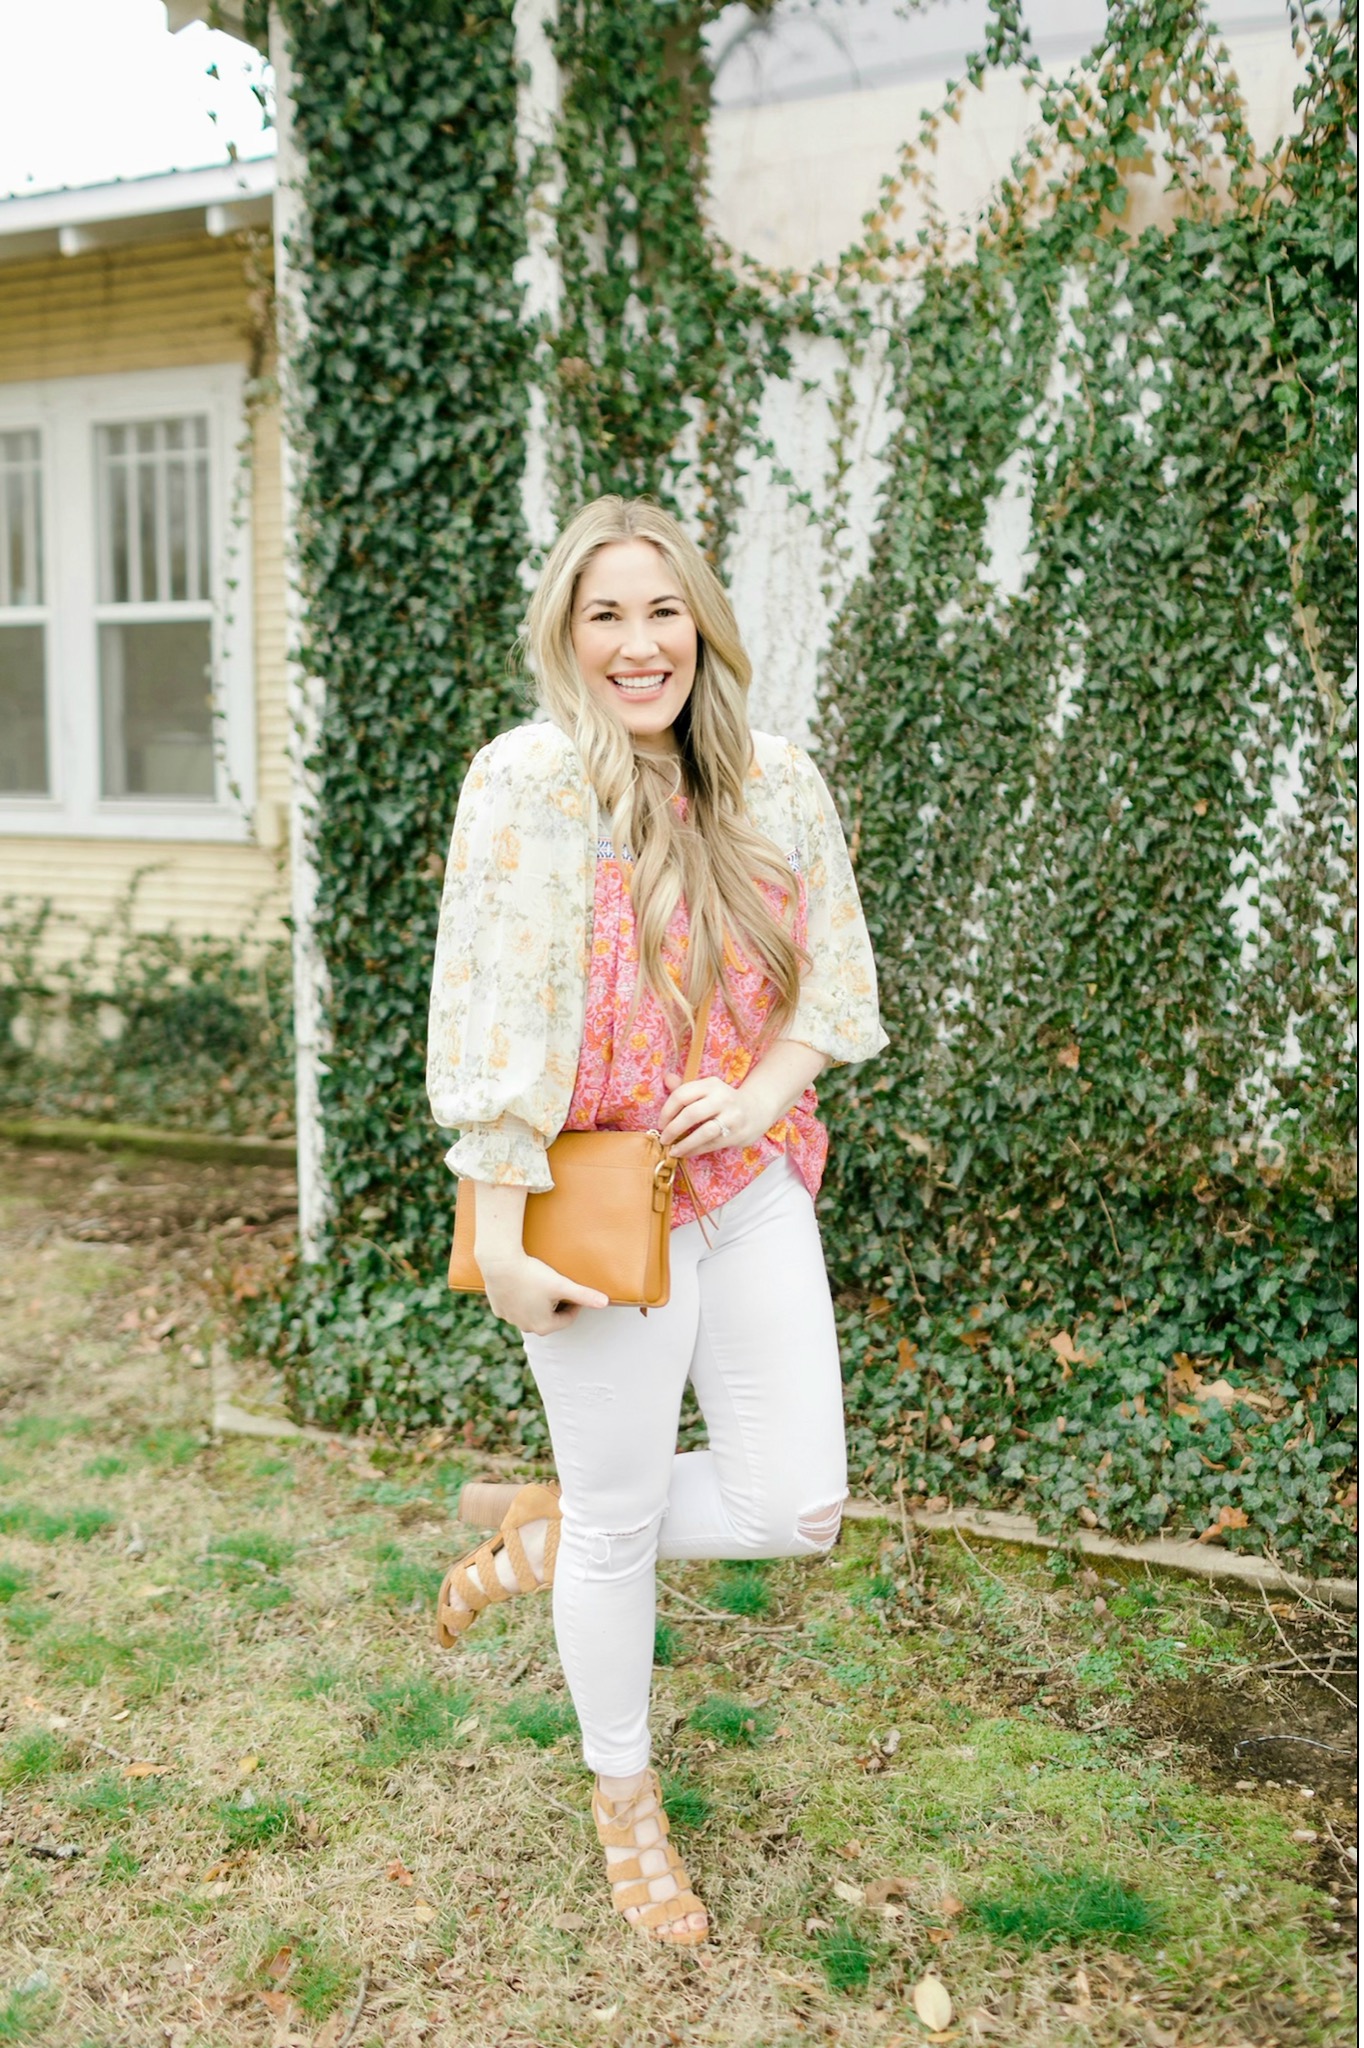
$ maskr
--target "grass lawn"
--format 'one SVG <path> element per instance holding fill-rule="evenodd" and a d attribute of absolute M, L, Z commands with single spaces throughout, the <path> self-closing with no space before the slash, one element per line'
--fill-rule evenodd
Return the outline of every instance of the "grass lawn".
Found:
<path fill-rule="evenodd" d="M 1342 1623 L 1285 1600 L 1228 1602 L 1206 1585 L 942 1540 L 906 1544 L 897 1527 L 863 1522 L 821 1563 L 667 1569 L 654 1726 L 678 1842 L 716 1927 L 707 1951 L 670 1954 L 633 1938 L 610 1913 L 546 1600 L 519 1600 L 485 1616 L 455 1654 L 433 1647 L 430 1606 L 445 1561 L 470 1540 L 452 1524 L 458 1486 L 487 1465 L 437 1438 L 405 1445 L 210 1441 L 209 1360 L 233 1308 L 288 1235 L 292 1188 L 281 1173 L 135 1159 L 5 1153 L 0 1170 L 0 2040 L 79 2048 L 362 2048 L 807 2043 L 1142 2044 L 1142 2048 L 1335 2043 L 1353 2039 L 1353 1639 Z M 914 1991 L 931 1974 L 951 1996 L 951 2024 L 935 2036 L 915 2011 Z"/>

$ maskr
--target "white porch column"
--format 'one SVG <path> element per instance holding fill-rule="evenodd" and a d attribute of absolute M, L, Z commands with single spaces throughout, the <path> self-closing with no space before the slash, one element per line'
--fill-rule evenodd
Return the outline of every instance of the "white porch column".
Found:
<path fill-rule="evenodd" d="M 316 1260 L 330 1207 L 318 1080 L 326 1050 L 325 1015 L 327 976 L 316 935 L 315 912 L 318 879 L 313 850 L 317 800 L 316 781 L 306 767 L 319 735 L 325 685 L 302 664 L 303 608 L 297 552 L 298 512 L 303 456 L 298 431 L 296 358 L 307 329 L 301 276 L 290 254 L 307 241 L 307 218 L 300 190 L 304 167 L 294 139 L 291 51 L 277 4 L 270 5 L 269 45 L 276 91 L 277 171 L 274 224 L 278 357 L 282 407 L 282 475 L 285 536 L 286 643 L 292 777 L 290 816 L 297 1148 L 301 1250 L 305 1260 Z"/>
<path fill-rule="evenodd" d="M 562 186 L 553 144 L 560 103 L 560 72 L 547 32 L 557 15 L 557 0 L 517 0 L 514 7 L 515 57 L 524 74 L 517 87 L 516 144 L 518 174 L 528 181 L 537 149 L 546 151 L 542 181 L 527 193 L 527 252 L 517 263 L 513 276 L 525 291 L 523 316 L 527 323 L 544 317 L 552 330 L 558 323 L 563 279 L 554 243 L 555 213 Z M 521 507 L 532 554 L 545 551 L 556 537 L 557 519 L 550 467 L 548 402 L 542 379 L 529 385 Z M 531 562 L 522 564 L 522 580 L 529 588 L 535 579 Z M 537 353 L 541 367 L 549 351 L 543 342 Z"/>

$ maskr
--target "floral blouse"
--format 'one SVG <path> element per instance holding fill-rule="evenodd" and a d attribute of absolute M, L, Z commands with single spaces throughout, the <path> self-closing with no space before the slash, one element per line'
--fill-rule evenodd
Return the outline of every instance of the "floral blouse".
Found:
<path fill-rule="evenodd" d="M 638 944 L 628 865 L 605 839 L 597 848 L 593 930 L 584 1032 L 574 1092 L 565 1125 L 566 1130 L 655 1129 L 670 1091 L 665 1076 L 683 1067 L 687 1046 L 679 1053 L 667 1018 L 654 992 L 638 988 Z M 817 1118 L 815 1090 L 811 1086 L 785 1115 L 750 1147 L 723 1147 L 688 1159 L 688 1176 L 706 1211 L 718 1208 L 747 1186 L 772 1159 L 787 1154 L 812 1196 L 818 1191 L 828 1150 L 827 1132 Z M 742 958 L 731 946 L 725 964 L 726 997 L 712 1003 L 700 1071 L 738 1088 L 750 1071 L 777 993 L 763 963 Z M 664 966 L 680 987 L 684 981 L 689 940 L 687 906 L 677 905 L 664 945 Z M 673 1228 L 693 1220 L 695 1212 L 686 1184 L 678 1177 L 672 1211 Z M 806 937 L 806 887 L 798 880 L 793 936 L 802 947 Z M 764 894 L 779 915 L 784 901 L 780 892 L 763 883 Z M 672 803 L 685 816 L 685 798 L 675 797 Z"/>
<path fill-rule="evenodd" d="M 512 728 L 475 756 L 461 792 L 447 865 L 436 947 L 428 1032 L 427 1089 L 435 1121 L 460 1133 L 445 1160 L 461 1176 L 543 1192 L 552 1186 L 545 1150 L 567 1123 L 584 1051 L 601 837 L 597 799 L 570 737 L 548 721 Z M 774 736 L 755 732 L 745 807 L 751 824 L 782 850 L 802 887 L 809 966 L 786 1034 L 839 1063 L 868 1059 L 888 1042 L 879 1022 L 874 961 L 843 836 L 831 798 L 813 762 L 800 749 Z"/>

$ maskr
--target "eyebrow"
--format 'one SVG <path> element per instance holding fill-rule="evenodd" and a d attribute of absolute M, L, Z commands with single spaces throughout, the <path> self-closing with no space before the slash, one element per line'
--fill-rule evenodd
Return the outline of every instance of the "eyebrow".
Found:
<path fill-rule="evenodd" d="M 613 606 L 621 609 L 621 601 L 612 597 L 594 596 L 585 600 L 581 608 L 583 611 L 600 606 Z M 649 601 L 650 607 L 666 602 L 681 603 L 686 601 L 672 593 L 666 593 Z"/>

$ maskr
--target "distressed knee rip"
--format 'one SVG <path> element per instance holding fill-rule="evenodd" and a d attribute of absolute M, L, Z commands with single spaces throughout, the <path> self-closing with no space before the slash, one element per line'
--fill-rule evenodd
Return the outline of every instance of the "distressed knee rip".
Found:
<path fill-rule="evenodd" d="M 841 1529 L 843 1500 L 831 1504 L 818 1506 L 802 1511 L 797 1520 L 796 1532 L 801 1541 L 822 1552 L 831 1549 L 837 1540 Z"/>
<path fill-rule="evenodd" d="M 561 1547 L 578 1564 L 582 1577 L 594 1579 L 628 1579 L 643 1570 L 652 1568 L 657 1548 L 658 1532 L 664 1510 L 660 1509 L 656 1514 L 636 1527 L 623 1530 L 611 1530 L 575 1525 L 566 1515 L 562 1524 Z"/>

